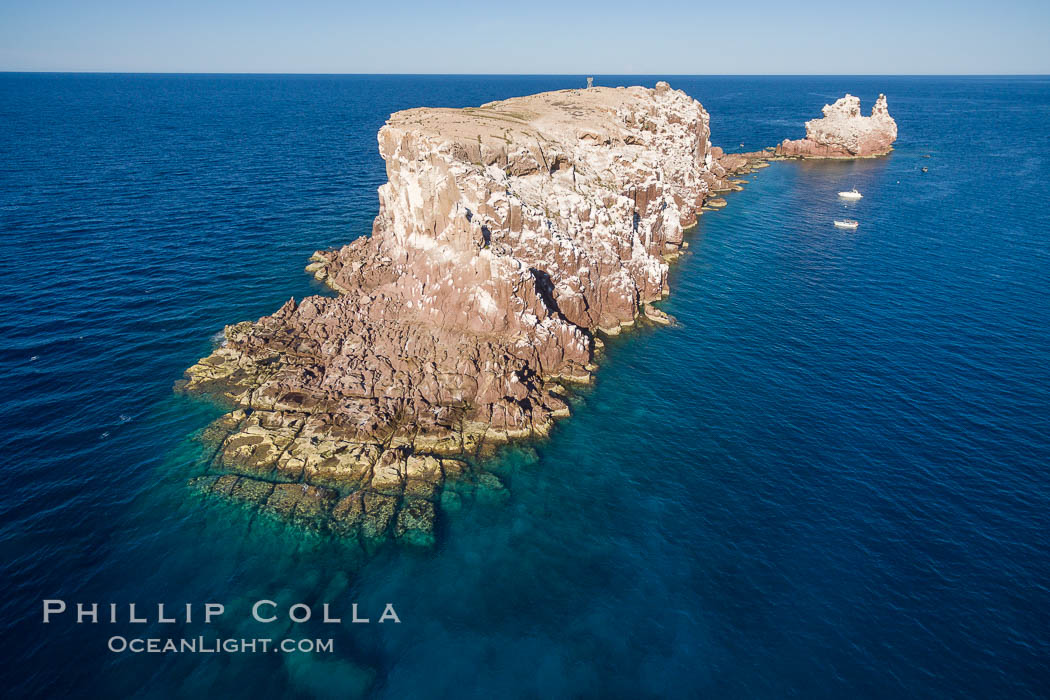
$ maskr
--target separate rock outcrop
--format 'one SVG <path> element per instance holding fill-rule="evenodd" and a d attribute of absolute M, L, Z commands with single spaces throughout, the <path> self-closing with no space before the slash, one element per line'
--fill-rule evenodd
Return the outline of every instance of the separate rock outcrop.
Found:
<path fill-rule="evenodd" d="M 712 150 L 707 112 L 686 94 L 660 82 L 655 88 L 596 88 L 545 93 L 462 109 L 412 109 L 394 114 L 377 136 L 389 181 L 379 188 L 379 211 L 371 233 L 338 250 L 316 252 L 307 270 L 339 293 L 289 301 L 271 316 L 226 327 L 224 345 L 189 369 L 181 390 L 221 395 L 236 408 L 208 432 L 219 439 L 212 472 L 194 482 L 203 489 L 300 522 L 372 539 L 392 536 L 426 543 L 443 490 L 469 472 L 461 457 L 510 440 L 546 435 L 555 419 L 569 414 L 566 385 L 588 382 L 594 368 L 596 331 L 612 335 L 635 323 L 643 306 L 654 323 L 672 320 L 647 304 L 668 294 L 668 263 L 683 247 L 683 230 L 694 223 L 712 192 L 735 188 L 729 177 L 755 161 Z M 480 489 L 496 478 L 486 473 L 475 479 Z"/>
<path fill-rule="evenodd" d="M 889 114 L 885 95 L 879 95 L 869 117 L 861 116 L 859 98 L 848 94 L 831 105 L 825 105 L 823 109 L 824 118 L 806 121 L 806 138 L 799 140 L 785 140 L 775 149 L 776 156 L 810 158 L 854 158 L 884 155 L 890 152 L 897 137 L 897 124 Z"/>

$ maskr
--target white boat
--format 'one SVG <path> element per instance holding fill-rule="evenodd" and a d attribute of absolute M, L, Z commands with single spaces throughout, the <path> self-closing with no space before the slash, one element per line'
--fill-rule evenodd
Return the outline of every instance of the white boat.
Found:
<path fill-rule="evenodd" d="M 858 228 L 859 222 L 855 220 L 845 219 L 847 220 L 834 220 L 834 226 L 838 228 L 848 229 L 852 230 Z"/>
<path fill-rule="evenodd" d="M 838 196 L 845 199 L 853 200 L 857 200 L 861 199 L 863 195 L 856 190 L 854 187 L 851 191 L 842 191 L 838 192 Z"/>

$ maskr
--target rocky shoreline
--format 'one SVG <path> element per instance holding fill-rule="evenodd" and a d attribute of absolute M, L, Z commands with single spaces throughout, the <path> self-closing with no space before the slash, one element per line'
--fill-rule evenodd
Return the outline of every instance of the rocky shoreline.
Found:
<path fill-rule="evenodd" d="M 502 489 L 495 476 L 472 469 L 468 460 L 507 442 L 545 436 L 557 418 L 568 416 L 571 386 L 590 382 L 603 341 L 640 322 L 667 325 L 674 321 L 651 304 L 668 295 L 668 266 L 684 249 L 683 233 L 707 210 L 726 205 L 719 193 L 742 189 L 735 177 L 766 165 L 772 153 L 728 154 L 710 144 L 709 115 L 697 101 L 661 82 L 653 90 L 639 87 L 556 91 L 461 109 L 414 108 L 393 114 L 377 136 L 389 179 L 379 190 L 380 209 L 371 234 L 339 249 L 314 253 L 307 270 L 339 294 L 290 300 L 271 316 L 226 327 L 223 345 L 188 369 L 177 390 L 220 397 L 233 408 L 204 432 L 216 448 L 208 473 L 191 481 L 196 488 L 307 526 L 374 543 L 392 538 L 424 545 L 432 541 L 436 506 L 454 499 L 463 484 L 497 493 Z"/>

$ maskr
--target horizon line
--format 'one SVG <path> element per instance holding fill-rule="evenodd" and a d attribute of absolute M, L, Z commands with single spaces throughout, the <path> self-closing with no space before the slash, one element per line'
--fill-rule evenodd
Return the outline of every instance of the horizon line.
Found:
<path fill-rule="evenodd" d="M 870 73 L 653 73 L 648 72 L 608 73 L 571 72 L 557 73 L 470 73 L 426 72 L 407 73 L 403 72 L 293 72 L 247 71 L 118 71 L 96 70 L 16 70 L 0 69 L 0 74 L 75 75 L 89 75 L 228 76 L 367 76 L 394 77 L 398 76 L 465 77 L 569 77 L 590 76 L 687 77 L 1050 77 L 1050 73 Z"/>

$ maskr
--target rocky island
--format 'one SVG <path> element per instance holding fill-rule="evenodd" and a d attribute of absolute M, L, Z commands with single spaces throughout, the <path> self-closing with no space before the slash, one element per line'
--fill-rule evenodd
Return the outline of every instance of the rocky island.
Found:
<path fill-rule="evenodd" d="M 869 117 L 861 116 L 859 98 L 847 94 L 830 105 L 825 105 L 823 109 L 824 118 L 806 121 L 806 138 L 799 140 L 786 139 L 776 147 L 775 154 L 782 157 L 819 158 L 858 158 L 884 155 L 890 152 L 897 137 L 897 124 L 889 114 L 885 95 L 879 94 Z"/>
<path fill-rule="evenodd" d="M 546 434 L 556 418 L 567 415 L 566 386 L 589 382 L 602 333 L 612 335 L 646 317 L 665 324 L 670 319 L 648 305 L 668 294 L 668 264 L 683 248 L 683 233 L 714 193 L 735 187 L 710 144 L 709 116 L 697 101 L 661 82 L 654 88 L 597 88 L 551 92 L 463 109 L 413 109 L 393 114 L 377 136 L 389 179 L 379 190 L 380 209 L 371 233 L 338 250 L 317 252 L 307 269 L 339 293 L 289 301 L 271 316 L 226 327 L 224 345 L 189 369 L 180 390 L 220 395 L 235 408 L 207 431 L 219 442 L 211 473 L 195 480 L 196 486 L 303 522 L 375 538 L 388 534 L 426 539 L 444 483 L 467 470 L 460 458 L 496 444 Z"/>
<path fill-rule="evenodd" d="M 379 188 L 379 211 L 370 234 L 339 249 L 315 253 L 306 269 L 337 293 L 289 301 L 269 317 L 226 327 L 223 345 L 188 369 L 178 390 L 222 397 L 233 409 L 204 432 L 216 449 L 207 473 L 192 480 L 199 490 L 234 500 L 299 523 L 374 543 L 391 537 L 419 543 L 431 542 L 436 505 L 457 498 L 455 488 L 464 483 L 499 491 L 495 476 L 471 470 L 466 460 L 505 442 L 547 435 L 555 419 L 568 415 L 571 386 L 589 382 L 603 340 L 638 322 L 669 324 L 674 320 L 651 305 L 668 294 L 668 264 L 684 249 L 683 233 L 704 210 L 726 205 L 717 193 L 741 188 L 733 176 L 763 166 L 772 153 L 727 154 L 710 143 L 709 115 L 696 100 L 662 82 L 654 88 L 593 88 L 542 93 L 463 109 L 416 108 L 393 114 L 377 135 L 389 182 Z M 843 142 L 843 152 L 866 154 L 878 145 L 868 137 Z M 833 121 L 841 110 L 834 106 L 824 111 Z"/>

